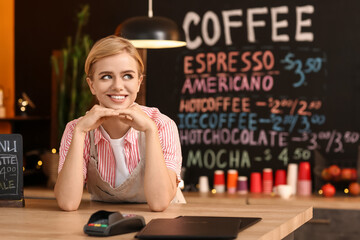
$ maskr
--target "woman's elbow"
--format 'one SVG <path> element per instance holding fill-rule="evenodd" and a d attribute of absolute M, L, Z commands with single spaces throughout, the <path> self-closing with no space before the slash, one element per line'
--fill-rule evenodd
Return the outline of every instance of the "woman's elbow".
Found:
<path fill-rule="evenodd" d="M 153 202 L 148 202 L 148 205 L 151 211 L 157 212 L 161 212 L 166 210 L 168 207 L 170 203 L 170 201 L 151 201 Z"/>
<path fill-rule="evenodd" d="M 61 210 L 68 211 L 76 211 L 78 208 L 80 204 L 75 202 L 69 201 L 59 201 L 58 199 L 58 205 Z"/>
<path fill-rule="evenodd" d="M 55 186 L 54 192 L 57 203 L 60 209 L 66 211 L 73 211 L 77 210 L 80 204 L 81 200 L 81 195 L 78 196 L 77 194 L 69 194 L 69 192 L 60 191 L 63 190 L 56 185 Z"/>
<path fill-rule="evenodd" d="M 168 206 L 168 205 L 152 204 L 151 206 L 149 203 L 150 210 L 154 212 L 162 212 L 166 210 Z"/>
<path fill-rule="evenodd" d="M 55 198 L 56 196 L 57 203 L 60 209 L 66 211 L 74 211 L 78 209 L 81 200 L 69 199 L 68 197 L 60 196 L 55 193 Z"/>

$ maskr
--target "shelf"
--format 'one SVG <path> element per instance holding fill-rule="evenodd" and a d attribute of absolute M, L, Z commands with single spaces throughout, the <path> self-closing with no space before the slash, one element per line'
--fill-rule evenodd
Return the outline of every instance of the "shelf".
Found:
<path fill-rule="evenodd" d="M 10 117 L 0 118 L 0 122 L 7 122 L 24 121 L 37 121 L 41 120 L 42 121 L 46 120 L 50 120 L 50 117 L 48 116 L 16 116 L 14 117 Z"/>

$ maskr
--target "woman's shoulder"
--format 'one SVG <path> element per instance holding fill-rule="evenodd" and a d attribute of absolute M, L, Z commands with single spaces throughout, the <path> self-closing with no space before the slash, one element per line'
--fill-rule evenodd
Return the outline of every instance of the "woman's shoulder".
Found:
<path fill-rule="evenodd" d="M 161 113 L 159 109 L 155 107 L 149 107 L 140 105 L 141 109 L 158 125 L 163 125 L 171 123 L 175 123 L 174 122 L 171 118 L 166 115 L 162 113 Z"/>
<path fill-rule="evenodd" d="M 71 139 L 73 134 L 74 129 L 78 122 L 82 117 L 75 119 L 67 123 L 64 130 L 63 135 L 64 138 L 66 135 L 66 137 Z"/>
<path fill-rule="evenodd" d="M 74 129 L 79 119 L 80 118 L 76 119 L 75 119 L 67 123 L 62 136 L 60 149 L 68 149 L 70 145 L 73 135 Z"/>
<path fill-rule="evenodd" d="M 77 123 L 82 117 L 75 119 L 67 123 L 66 128 L 67 129 L 72 129 L 72 131 L 75 127 Z"/>

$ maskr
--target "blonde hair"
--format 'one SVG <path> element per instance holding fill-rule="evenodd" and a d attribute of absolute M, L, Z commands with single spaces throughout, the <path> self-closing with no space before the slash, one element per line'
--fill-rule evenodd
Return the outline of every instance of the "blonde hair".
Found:
<path fill-rule="evenodd" d="M 96 42 L 90 51 L 87 57 L 85 64 L 85 72 L 87 76 L 91 79 L 93 73 L 93 69 L 92 67 L 95 62 L 106 57 L 114 55 L 119 53 L 125 51 L 136 60 L 138 67 L 139 77 L 143 75 L 144 69 L 144 65 L 142 60 L 137 50 L 128 40 L 118 36 L 112 35 L 104 38 Z"/>

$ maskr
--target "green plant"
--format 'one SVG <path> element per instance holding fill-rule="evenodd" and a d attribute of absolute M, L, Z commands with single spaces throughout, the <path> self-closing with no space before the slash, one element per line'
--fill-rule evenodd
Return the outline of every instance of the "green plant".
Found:
<path fill-rule="evenodd" d="M 58 92 L 57 91 L 58 100 L 57 104 L 58 110 L 58 140 L 59 140 L 68 122 L 85 114 L 89 107 L 93 99 L 93 97 L 86 82 L 86 76 L 84 72 L 84 64 L 93 42 L 88 35 L 82 33 L 83 27 L 87 24 L 90 14 L 90 9 L 89 5 L 84 5 L 77 15 L 77 29 L 74 37 L 68 36 L 66 40 L 66 46 L 61 50 L 59 54 L 52 54 L 51 59 L 54 74 L 56 79 Z"/>

